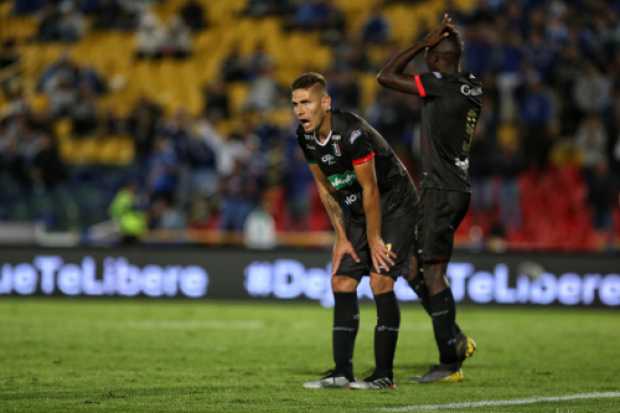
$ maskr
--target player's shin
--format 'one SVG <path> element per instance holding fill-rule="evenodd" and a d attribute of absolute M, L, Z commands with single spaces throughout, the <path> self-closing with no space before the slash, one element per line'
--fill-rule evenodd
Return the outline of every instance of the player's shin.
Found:
<path fill-rule="evenodd" d="M 450 286 L 429 298 L 429 302 L 430 314 L 432 319 L 435 338 L 440 354 L 440 362 L 443 364 L 451 364 L 459 361 L 456 349 L 457 336 L 455 325 L 455 305 L 453 295 Z"/>
<path fill-rule="evenodd" d="M 429 316 L 431 315 L 430 302 L 430 298 L 427 286 L 426 285 L 422 276 L 420 275 L 415 277 L 407 279 L 408 284 L 414 291 L 418 297 L 422 306 L 426 312 Z M 455 334 L 459 335 L 463 334 L 458 324 L 455 322 L 454 324 Z"/>
<path fill-rule="evenodd" d="M 398 337 L 400 321 L 400 309 L 394 291 L 375 295 L 375 302 L 377 309 L 377 324 L 375 328 L 374 339 L 374 345 L 376 369 L 374 375 L 377 377 L 388 377 L 393 380 L 393 363 Z"/>
<path fill-rule="evenodd" d="M 336 367 L 336 372 L 345 375 L 349 380 L 353 381 L 353 368 L 352 361 L 355 341 L 359 326 L 359 306 L 356 292 L 335 292 L 334 295 L 335 300 L 333 330 L 332 340 L 333 356 Z"/>

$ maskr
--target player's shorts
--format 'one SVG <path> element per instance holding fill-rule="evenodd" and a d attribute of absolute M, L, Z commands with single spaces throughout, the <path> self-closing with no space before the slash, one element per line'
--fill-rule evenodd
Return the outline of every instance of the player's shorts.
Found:
<path fill-rule="evenodd" d="M 385 275 L 395 279 L 399 276 L 406 276 L 409 271 L 410 258 L 416 251 L 415 238 L 416 215 L 414 210 L 410 209 L 384 218 L 382 222 L 382 239 L 387 244 L 391 244 L 392 251 L 396 254 L 395 264 L 387 271 L 381 271 L 381 275 Z M 363 276 L 368 275 L 373 268 L 369 245 L 368 245 L 365 220 L 359 220 L 345 219 L 345 223 L 347 236 L 360 260 L 359 264 L 348 254 L 344 256 L 335 275 L 348 276 L 359 281 Z"/>
<path fill-rule="evenodd" d="M 424 188 L 421 195 L 420 203 L 417 208 L 418 214 L 418 222 L 416 227 L 417 243 L 420 247 L 416 252 L 423 263 L 436 262 L 446 262 L 450 260 L 453 250 L 453 241 L 455 232 L 465 215 L 469 207 L 471 194 L 466 192 L 452 191 Z"/>

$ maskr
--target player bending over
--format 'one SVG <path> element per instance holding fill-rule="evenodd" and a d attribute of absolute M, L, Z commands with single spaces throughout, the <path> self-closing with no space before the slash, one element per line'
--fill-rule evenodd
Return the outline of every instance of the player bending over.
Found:
<path fill-rule="evenodd" d="M 399 274 L 406 275 L 413 250 L 411 241 L 415 225 L 415 217 L 411 212 L 417 201 L 416 190 L 405 169 L 382 136 L 363 119 L 353 113 L 333 110 L 324 77 L 317 73 L 305 73 L 294 81 L 291 88 L 294 114 L 300 123 L 297 133 L 298 140 L 314 177 L 320 197 L 334 227 L 336 238 L 332 255 L 332 285 L 335 301 L 332 337 L 334 368 L 326 377 L 303 384 L 307 388 L 340 388 L 373 389 L 394 388 L 393 375 L 393 363 L 400 322 L 400 310 L 393 290 L 395 280 Z M 359 324 L 359 310 L 356 290 L 362 275 L 371 276 L 370 283 L 376 303 L 377 319 L 374 336 L 375 371 L 362 381 L 355 381 L 352 362 L 355 342 Z"/>

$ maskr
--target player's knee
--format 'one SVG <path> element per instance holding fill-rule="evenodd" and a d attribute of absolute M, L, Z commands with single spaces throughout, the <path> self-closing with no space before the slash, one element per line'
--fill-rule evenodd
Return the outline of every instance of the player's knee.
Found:
<path fill-rule="evenodd" d="M 357 280 L 349 277 L 343 276 L 333 276 L 332 279 L 332 288 L 333 292 L 354 292 L 357 287 Z"/>
<path fill-rule="evenodd" d="M 371 278 L 370 282 L 372 291 L 374 295 L 384 294 L 393 290 L 394 288 L 394 279 L 388 276 L 375 274 L 371 274 Z"/>
<path fill-rule="evenodd" d="M 410 261 L 409 269 L 409 273 L 405 276 L 408 282 L 412 282 L 416 280 L 417 278 L 422 276 L 423 272 L 423 268 L 420 268 L 418 262 L 417 258 L 413 257 Z"/>
<path fill-rule="evenodd" d="M 425 266 L 424 273 L 424 279 L 425 283 L 430 295 L 433 295 L 442 291 L 449 286 L 448 285 L 445 275 L 444 266 L 441 264 L 433 264 Z"/>

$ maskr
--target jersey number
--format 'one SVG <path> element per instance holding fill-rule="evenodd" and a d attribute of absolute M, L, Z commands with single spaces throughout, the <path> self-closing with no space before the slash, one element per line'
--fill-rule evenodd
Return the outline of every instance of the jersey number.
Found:
<path fill-rule="evenodd" d="M 470 150 L 471 144 L 477 123 L 479 114 L 475 109 L 470 109 L 467 113 L 466 117 L 465 130 L 465 137 L 463 145 L 463 150 L 467 155 Z"/>

